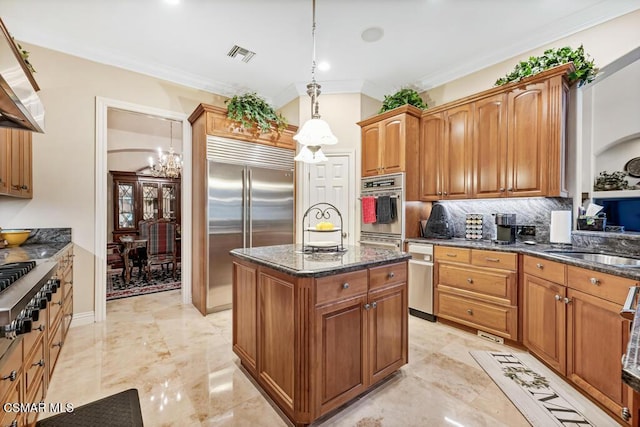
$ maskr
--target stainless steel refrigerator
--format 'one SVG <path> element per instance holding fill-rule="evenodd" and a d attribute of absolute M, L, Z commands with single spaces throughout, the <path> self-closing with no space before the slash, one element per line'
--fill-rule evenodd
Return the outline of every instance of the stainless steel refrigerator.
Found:
<path fill-rule="evenodd" d="M 294 192 L 293 151 L 230 140 L 216 139 L 208 142 L 208 248 L 209 260 L 207 306 L 207 311 L 212 312 L 230 308 L 232 301 L 232 259 L 228 251 L 237 248 L 247 248 L 283 244 L 292 244 L 294 237 Z"/>

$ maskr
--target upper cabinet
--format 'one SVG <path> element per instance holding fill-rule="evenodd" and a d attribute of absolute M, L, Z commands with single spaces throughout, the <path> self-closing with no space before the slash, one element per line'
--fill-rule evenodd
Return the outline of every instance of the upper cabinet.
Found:
<path fill-rule="evenodd" d="M 568 193 L 565 186 L 566 134 L 567 105 L 569 88 L 565 76 L 574 68 L 571 63 L 545 71 L 516 83 L 512 83 L 425 111 L 421 119 L 420 166 L 420 200 L 547 196 L 552 197 L 565 197 Z"/>
<path fill-rule="evenodd" d="M 407 200 L 416 200 L 418 195 L 418 179 L 419 123 L 422 110 L 410 105 L 405 105 L 378 115 L 358 123 L 361 127 L 362 137 L 362 177 L 402 172 L 406 172 Z"/>
<path fill-rule="evenodd" d="M 424 115 L 422 119 L 419 156 L 421 160 L 420 199 L 426 201 L 444 199 L 466 199 L 472 197 L 472 166 L 473 104 L 466 104 L 448 110 Z"/>
<path fill-rule="evenodd" d="M 32 132 L 15 129 L 5 128 L 0 128 L 0 195 L 4 195 L 23 198 L 33 198 L 32 177 Z"/>

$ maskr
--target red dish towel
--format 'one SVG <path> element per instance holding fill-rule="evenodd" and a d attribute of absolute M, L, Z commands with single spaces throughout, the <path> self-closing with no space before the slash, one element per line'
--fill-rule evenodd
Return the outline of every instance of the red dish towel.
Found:
<path fill-rule="evenodd" d="M 371 224 L 376 222 L 376 197 L 362 197 L 362 220 L 364 224 Z"/>

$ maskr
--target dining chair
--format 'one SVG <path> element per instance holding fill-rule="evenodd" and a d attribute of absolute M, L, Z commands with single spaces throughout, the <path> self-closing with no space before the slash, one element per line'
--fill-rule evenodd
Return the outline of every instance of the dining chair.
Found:
<path fill-rule="evenodd" d="M 172 276 L 175 280 L 176 274 L 176 266 L 177 262 L 176 249 L 176 222 L 154 221 L 149 224 L 148 229 L 148 235 L 146 249 L 147 260 L 146 265 L 147 278 L 151 280 L 151 265 L 158 265 L 171 264 Z"/>
<path fill-rule="evenodd" d="M 107 260 L 106 262 L 109 269 L 122 269 L 122 274 L 124 277 L 124 266 L 125 268 L 124 260 L 122 252 L 122 245 L 115 242 L 111 242 L 107 244 Z"/>

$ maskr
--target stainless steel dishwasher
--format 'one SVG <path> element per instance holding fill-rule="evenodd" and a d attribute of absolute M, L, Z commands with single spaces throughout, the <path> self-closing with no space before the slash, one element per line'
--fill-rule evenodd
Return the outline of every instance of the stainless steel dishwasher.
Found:
<path fill-rule="evenodd" d="M 430 321 L 436 321 L 433 308 L 433 245 L 424 243 L 409 243 L 407 248 L 412 257 L 409 261 L 408 274 L 408 302 L 410 314 Z"/>

